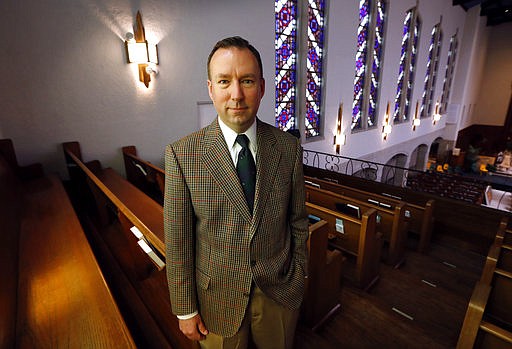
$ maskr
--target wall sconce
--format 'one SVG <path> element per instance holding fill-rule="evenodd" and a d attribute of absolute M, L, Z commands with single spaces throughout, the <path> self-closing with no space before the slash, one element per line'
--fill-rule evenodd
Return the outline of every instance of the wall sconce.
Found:
<path fill-rule="evenodd" d="M 342 110 L 343 106 L 342 103 L 340 103 L 338 111 L 337 121 L 336 132 L 334 136 L 334 144 L 336 147 L 336 153 L 340 155 L 340 150 L 341 146 L 346 144 L 346 135 L 343 133 L 342 128 Z"/>
<path fill-rule="evenodd" d="M 437 125 L 435 124 L 441 119 L 441 115 L 439 113 L 439 100 L 437 103 L 436 101 L 435 112 L 433 116 L 433 125 Z"/>
<path fill-rule="evenodd" d="M 420 124 L 420 119 L 418 114 L 419 106 L 419 101 L 417 101 L 416 106 L 415 115 L 413 119 L 413 131 L 417 130 L 416 129 Z"/>
<path fill-rule="evenodd" d="M 387 140 L 387 136 L 391 133 L 392 128 L 390 120 L 390 115 L 389 111 L 390 107 L 389 101 L 387 104 L 386 115 L 385 113 L 384 123 L 382 129 L 382 136 L 383 140 Z"/>
<path fill-rule="evenodd" d="M 154 66 L 158 64 L 158 50 L 157 45 L 149 44 L 145 37 L 145 30 L 143 26 L 140 11 L 137 11 L 136 24 L 134 28 L 134 34 L 130 33 L 126 34 L 125 46 L 126 50 L 128 63 L 134 63 L 138 64 L 139 72 L 139 80 L 144 83 L 146 87 L 149 87 L 149 83 L 151 80 L 150 74 L 153 73 L 157 74 L 158 72 Z"/>

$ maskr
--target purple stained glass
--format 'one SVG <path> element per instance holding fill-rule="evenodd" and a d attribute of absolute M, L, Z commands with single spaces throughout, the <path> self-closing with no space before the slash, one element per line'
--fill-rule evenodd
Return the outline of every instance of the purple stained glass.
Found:
<path fill-rule="evenodd" d="M 364 21 L 362 20 L 368 17 L 368 6 L 369 8 L 368 0 L 361 0 L 360 3 L 360 8 L 359 15 L 360 21 Z"/>
<path fill-rule="evenodd" d="M 276 78 L 276 108 L 275 112 L 276 126 L 284 130 L 295 128 L 295 102 L 296 68 L 296 57 L 297 53 L 296 40 L 296 30 L 297 4 L 296 0 L 276 0 L 275 4 L 276 28 L 275 48 L 276 70 L 275 74 Z"/>
<path fill-rule="evenodd" d="M 352 111 L 352 129 L 371 127 L 375 124 L 380 74 L 381 65 L 382 45 L 383 34 L 385 15 L 384 8 L 384 2 L 380 0 L 360 0 L 360 6 L 359 17 L 360 19 L 357 36 L 358 50 L 356 56 L 356 71 L 354 83 L 354 99 Z M 362 124 L 362 113 L 366 113 L 366 125 Z M 370 80 L 369 84 L 365 85 L 366 78 Z"/>
<path fill-rule="evenodd" d="M 324 36 L 324 0 L 308 0 L 308 53 L 307 57 L 308 63 L 308 67 L 306 88 L 307 92 L 306 97 L 306 104 L 305 133 L 307 138 L 320 135 L 321 99 L 322 79 L 323 81 L 322 71 Z"/>

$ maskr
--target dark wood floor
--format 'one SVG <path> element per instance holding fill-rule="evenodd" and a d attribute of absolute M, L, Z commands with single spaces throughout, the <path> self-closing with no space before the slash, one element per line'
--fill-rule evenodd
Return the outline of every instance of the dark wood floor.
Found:
<path fill-rule="evenodd" d="M 398 269 L 382 264 L 380 281 L 366 293 L 345 282 L 340 296 L 341 310 L 322 328 L 313 332 L 300 324 L 297 331 L 295 349 L 386 348 L 454 348 L 456 344 L 470 297 L 475 284 L 480 276 L 485 259 L 482 255 L 450 247 L 444 242 L 436 240 L 428 254 L 417 253 L 412 248 L 408 249 L 405 264 Z"/>

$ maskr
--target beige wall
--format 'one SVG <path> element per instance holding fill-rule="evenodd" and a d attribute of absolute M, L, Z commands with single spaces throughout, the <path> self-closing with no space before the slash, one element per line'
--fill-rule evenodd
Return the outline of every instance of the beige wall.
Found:
<path fill-rule="evenodd" d="M 494 125 L 500 126 L 504 124 L 511 96 L 512 88 L 512 22 L 489 28 L 489 37 L 481 83 L 479 87 L 479 92 L 477 102 L 474 108 L 472 122 L 473 124 Z"/>

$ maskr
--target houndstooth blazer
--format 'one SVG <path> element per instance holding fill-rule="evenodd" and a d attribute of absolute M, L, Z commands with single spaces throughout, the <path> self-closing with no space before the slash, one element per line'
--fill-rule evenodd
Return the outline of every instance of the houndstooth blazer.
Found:
<path fill-rule="evenodd" d="M 186 315 L 198 310 L 210 332 L 226 337 L 234 335 L 240 327 L 249 299 L 251 288 L 253 282 L 268 296 L 289 308 L 298 309 L 303 299 L 306 270 L 306 243 L 308 235 L 302 160 L 302 148 L 297 138 L 257 119 L 257 172 L 254 215 L 250 214 L 233 162 L 216 118 L 210 125 L 168 146 L 165 155 L 166 174 L 164 212 L 167 276 L 173 312 L 177 315 Z"/>

